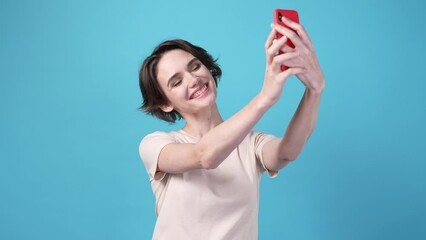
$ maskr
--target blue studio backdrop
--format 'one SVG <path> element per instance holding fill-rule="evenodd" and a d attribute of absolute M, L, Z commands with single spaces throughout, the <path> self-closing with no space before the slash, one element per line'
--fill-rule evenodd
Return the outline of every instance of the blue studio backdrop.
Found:
<path fill-rule="evenodd" d="M 419 0 L 393 1 L 376 0 L 340 1 L 335 0 L 313 1 L 236 0 L 200 1 L 94 1 L 0 0 L 0 239 L 70 239 L 150 239 L 155 223 L 155 202 L 145 168 L 138 155 L 138 145 L 143 136 L 157 130 L 168 131 L 182 127 L 182 122 L 170 126 L 137 110 L 142 101 L 138 83 L 138 71 L 143 60 L 159 42 L 172 38 L 183 38 L 203 47 L 218 59 L 224 73 L 219 85 L 218 104 L 224 118 L 230 117 L 245 105 L 261 89 L 265 68 L 264 43 L 269 32 L 275 8 L 296 9 L 313 42 L 327 81 L 320 108 L 316 129 L 298 160 L 287 167 L 274 180 L 264 176 L 261 183 L 259 223 L 259 239 L 354 239 L 426 239 L 426 140 L 426 78 L 425 56 L 426 52 L 425 3 Z M 281 100 L 256 124 L 256 129 L 277 135 L 283 134 L 303 94 L 304 86 L 293 76 L 286 84 Z"/>

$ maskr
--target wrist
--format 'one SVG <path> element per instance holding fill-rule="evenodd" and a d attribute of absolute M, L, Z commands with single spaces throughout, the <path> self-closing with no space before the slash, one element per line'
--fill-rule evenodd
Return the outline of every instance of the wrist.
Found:
<path fill-rule="evenodd" d="M 315 97 L 320 97 L 322 95 L 323 91 L 323 89 L 320 90 L 316 89 L 312 89 L 306 88 L 306 91 L 307 95 Z"/>
<path fill-rule="evenodd" d="M 305 101 L 306 103 L 313 104 L 318 104 L 320 102 L 322 94 L 323 91 L 320 91 L 306 88 L 302 101 Z"/>
<path fill-rule="evenodd" d="M 321 96 L 324 90 L 325 86 L 325 84 L 322 85 L 318 87 L 312 88 L 308 88 L 307 86 L 306 91 L 308 95 L 317 96 Z"/>
<path fill-rule="evenodd" d="M 315 80 L 317 81 L 312 81 L 311 85 L 307 88 L 310 93 L 313 94 L 317 95 L 321 95 L 324 90 L 325 86 L 325 79 L 323 75 L 321 73 L 321 77 L 318 77 L 320 78 Z"/>
<path fill-rule="evenodd" d="M 263 96 L 262 93 L 259 93 L 259 94 L 255 96 L 252 102 L 256 109 L 263 113 L 267 111 L 274 103 L 269 99 Z"/>

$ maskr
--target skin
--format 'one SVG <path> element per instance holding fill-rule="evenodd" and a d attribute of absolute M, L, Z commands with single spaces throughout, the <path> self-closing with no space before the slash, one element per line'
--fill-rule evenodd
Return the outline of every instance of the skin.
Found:
<path fill-rule="evenodd" d="M 305 92 L 295 113 L 283 137 L 269 142 L 265 144 L 262 152 L 265 165 L 272 172 L 280 170 L 298 157 L 315 127 L 321 95 L 325 86 L 325 79 L 319 64 L 311 41 L 303 26 L 288 19 L 282 18 L 291 29 L 274 24 L 265 44 L 266 60 L 265 79 L 261 90 L 246 106 L 226 121 L 222 119 L 216 104 L 216 87 L 213 78 L 207 68 L 190 54 L 181 50 L 173 50 L 166 53 L 160 60 L 158 64 L 158 79 L 160 86 L 169 100 L 169 104 L 161 107 L 163 111 L 169 112 L 175 109 L 182 115 L 186 122 L 183 129 L 186 133 L 199 138 L 198 142 L 193 144 L 181 143 L 172 143 L 165 146 L 160 153 L 157 170 L 160 172 L 179 173 L 195 169 L 213 169 L 220 165 L 223 161 L 241 142 L 261 118 L 280 98 L 286 81 L 290 76 L 295 75 L 305 85 Z M 284 44 L 288 38 L 296 45 L 294 49 Z M 274 37 L 278 31 L 285 36 L 278 40 Z M 283 73 L 279 67 L 283 64 L 290 67 Z M 283 54 L 275 55 L 281 49 Z"/>

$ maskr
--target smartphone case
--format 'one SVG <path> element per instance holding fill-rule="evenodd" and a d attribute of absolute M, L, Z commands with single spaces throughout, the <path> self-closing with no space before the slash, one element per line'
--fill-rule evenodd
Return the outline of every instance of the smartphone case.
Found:
<path fill-rule="evenodd" d="M 295 10 L 279 9 L 275 9 L 274 14 L 274 22 L 280 25 L 291 29 L 291 27 L 287 26 L 281 19 L 282 15 L 283 16 L 291 20 L 291 21 L 299 23 L 299 19 L 298 12 Z M 295 47 L 293 43 L 288 39 L 286 42 L 287 45 L 293 48 Z M 277 39 L 281 38 L 283 34 L 277 33 L 276 36 Z M 284 65 L 282 65 L 281 68 L 282 71 L 284 71 L 288 68 Z M 283 53 L 280 49 L 279 53 L 281 54 Z"/>

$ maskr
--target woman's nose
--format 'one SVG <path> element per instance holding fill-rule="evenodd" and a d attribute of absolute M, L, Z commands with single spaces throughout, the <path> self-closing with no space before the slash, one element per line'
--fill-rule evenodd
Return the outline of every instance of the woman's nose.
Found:
<path fill-rule="evenodd" d="M 194 74 L 188 73 L 187 75 L 188 83 L 190 87 L 194 87 L 198 85 L 199 79 L 198 77 L 193 75 Z"/>

